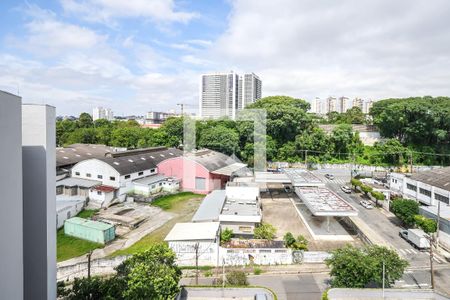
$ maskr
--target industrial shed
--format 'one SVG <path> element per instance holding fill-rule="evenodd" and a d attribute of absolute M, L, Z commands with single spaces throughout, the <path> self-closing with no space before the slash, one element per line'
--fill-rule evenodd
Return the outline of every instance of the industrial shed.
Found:
<path fill-rule="evenodd" d="M 65 221 L 64 226 L 64 234 L 72 236 L 97 243 L 105 244 L 115 239 L 115 226 L 107 223 L 89 220 L 77 217 L 75 217 Z"/>

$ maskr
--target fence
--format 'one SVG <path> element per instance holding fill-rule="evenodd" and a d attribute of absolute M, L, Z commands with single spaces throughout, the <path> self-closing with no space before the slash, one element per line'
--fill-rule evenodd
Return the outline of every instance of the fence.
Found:
<path fill-rule="evenodd" d="M 105 258 L 97 259 L 91 261 L 91 275 L 108 275 L 114 273 L 114 268 L 121 264 L 128 256 L 118 256 L 110 259 Z M 87 260 L 86 262 L 78 263 L 73 265 L 65 266 L 61 266 L 57 268 L 57 281 L 71 281 L 75 278 L 87 277 L 88 271 L 88 265 Z"/>

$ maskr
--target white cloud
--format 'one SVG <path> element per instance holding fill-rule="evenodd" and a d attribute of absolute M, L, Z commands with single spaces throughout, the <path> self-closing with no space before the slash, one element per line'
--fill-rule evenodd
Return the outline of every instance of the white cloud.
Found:
<path fill-rule="evenodd" d="M 125 1 L 121 0 L 61 0 L 62 6 L 66 12 L 76 14 L 87 20 L 94 22 L 100 22 L 108 24 L 114 24 L 116 18 L 148 18 L 156 22 L 171 23 L 173 22 L 186 23 L 199 15 L 197 13 L 178 10 L 173 0 L 129 0 Z"/>
<path fill-rule="evenodd" d="M 254 71 L 263 78 L 263 95 L 276 94 L 290 94 L 294 96 L 310 98 L 332 95 L 364 96 L 378 98 L 393 96 L 403 96 L 429 94 L 434 95 L 450 95 L 450 73 L 442 71 L 450 68 L 450 2 L 443 0 L 437 0 L 431 5 L 423 1 L 400 0 L 362 1 L 343 0 L 339 1 L 288 0 L 272 1 L 246 0 L 235 0 L 233 4 L 233 8 L 226 31 L 211 48 L 210 56 L 218 61 L 222 61 L 224 66 L 236 66 L 247 71 Z"/>

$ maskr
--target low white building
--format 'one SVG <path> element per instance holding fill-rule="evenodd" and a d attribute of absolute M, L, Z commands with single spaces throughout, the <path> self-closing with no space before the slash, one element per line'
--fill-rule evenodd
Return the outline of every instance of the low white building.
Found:
<path fill-rule="evenodd" d="M 179 190 L 180 185 L 180 181 L 178 179 L 171 177 L 167 177 L 163 175 L 158 174 L 156 175 L 148 176 L 134 181 L 134 193 L 137 194 L 142 195 L 147 197 L 161 192 L 173 193 Z"/>
<path fill-rule="evenodd" d="M 57 195 L 56 200 L 56 221 L 57 221 L 56 225 L 58 229 L 64 226 L 64 221 L 75 216 L 82 211 L 85 206 L 86 201 L 85 197 L 79 196 L 73 196 Z"/>
<path fill-rule="evenodd" d="M 220 224 L 217 222 L 204 222 L 202 223 L 176 223 L 164 240 L 167 242 L 169 247 L 176 253 L 178 265 L 195 265 L 196 254 L 198 257 L 198 265 L 218 265 L 218 259 L 220 240 Z"/>
<path fill-rule="evenodd" d="M 395 173 L 391 173 L 389 182 L 392 192 L 400 194 L 404 197 L 409 199 L 413 199 L 424 205 L 420 210 L 420 213 L 431 218 L 437 219 L 437 209 L 439 205 L 441 209 L 440 215 L 441 217 L 440 230 L 450 234 L 450 167 L 445 167 L 417 173 L 410 175 Z"/>
<path fill-rule="evenodd" d="M 258 185 L 256 183 L 240 182 L 228 182 L 225 190 L 214 190 L 203 199 L 202 203 L 192 219 L 192 222 L 220 222 L 222 229 L 227 228 L 233 230 L 234 235 L 253 235 L 254 228 L 261 223 L 262 218 L 259 198 L 260 194 Z"/>
<path fill-rule="evenodd" d="M 90 193 L 91 200 L 106 201 L 105 198 L 117 199 L 117 201 L 122 202 L 126 199 L 127 194 L 135 192 L 135 182 L 139 180 L 145 181 L 148 180 L 158 173 L 157 164 L 164 160 L 182 155 L 182 151 L 163 147 L 143 149 L 121 152 L 109 153 L 106 157 L 89 159 L 77 163 L 71 170 L 71 177 L 99 181 L 102 186 L 114 188 L 113 194 L 103 195 L 99 192 L 104 192 L 96 189 L 96 192 Z M 172 181 L 169 186 L 173 187 L 175 185 Z M 137 183 L 141 189 L 142 184 Z"/>

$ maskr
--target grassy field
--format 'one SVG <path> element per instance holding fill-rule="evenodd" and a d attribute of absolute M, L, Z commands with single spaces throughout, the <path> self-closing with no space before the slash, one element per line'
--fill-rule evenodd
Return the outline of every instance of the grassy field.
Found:
<path fill-rule="evenodd" d="M 64 228 L 62 228 L 57 231 L 57 260 L 58 262 L 62 261 L 85 254 L 92 250 L 103 247 L 102 244 L 95 243 L 77 238 L 70 236 L 64 234 Z M 99 210 L 82 210 L 76 217 L 86 218 L 86 219 L 91 217 Z"/>
<path fill-rule="evenodd" d="M 104 246 L 101 244 L 95 243 L 70 236 L 64 234 L 64 229 L 62 228 L 57 231 L 57 261 L 59 262 L 88 253 L 90 251 L 98 248 L 102 248 Z"/>
<path fill-rule="evenodd" d="M 183 192 L 178 194 L 166 196 L 155 201 L 150 205 L 158 206 L 164 210 L 175 214 L 175 217 L 170 220 L 169 221 L 128 248 L 114 252 L 111 256 L 124 255 L 128 255 L 146 250 L 151 244 L 163 241 L 165 237 L 176 223 L 183 222 L 189 222 L 200 204 L 204 195 L 201 195 L 188 192 Z"/>

